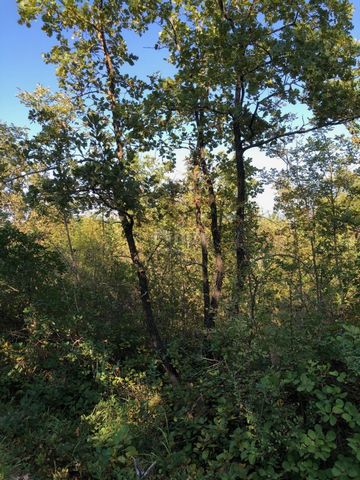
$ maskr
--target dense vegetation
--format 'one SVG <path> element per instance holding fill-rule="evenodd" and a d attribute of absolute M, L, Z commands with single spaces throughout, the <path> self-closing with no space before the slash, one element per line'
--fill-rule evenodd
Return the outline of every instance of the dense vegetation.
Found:
<path fill-rule="evenodd" d="M 37 18 L 54 43 L 44 60 L 57 66 L 59 89 L 55 93 L 42 86 L 19 95 L 34 126 L 29 130 L 0 122 L 0 479 L 62 479 L 127 480 L 139 478 L 205 480 L 266 479 L 293 480 L 360 479 L 360 206 L 359 125 L 355 122 L 360 115 L 359 44 L 351 35 L 352 6 L 347 0 L 220 1 L 18 0 L 20 21 L 29 27 Z M 167 58 L 168 76 L 152 72 L 136 77 L 138 63 L 130 45 L 152 37 L 159 34 L 153 49 Z M 254 199 L 267 183 L 275 192 L 275 212 L 264 217 Z M 284 169 L 257 171 L 251 162 L 260 148 L 270 158 L 282 158 Z M 179 149 L 186 149 L 186 170 L 181 177 L 172 175 Z"/>

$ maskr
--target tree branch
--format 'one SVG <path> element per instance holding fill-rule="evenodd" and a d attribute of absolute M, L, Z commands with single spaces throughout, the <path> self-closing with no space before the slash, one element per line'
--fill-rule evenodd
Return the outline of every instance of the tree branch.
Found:
<path fill-rule="evenodd" d="M 252 148 L 261 147 L 279 139 L 294 136 L 299 134 L 303 134 L 329 127 L 343 124 L 344 123 L 349 122 L 353 120 L 358 117 L 352 117 L 347 119 L 343 119 L 336 121 L 328 122 L 321 125 L 314 126 L 305 128 L 304 126 L 296 130 L 285 132 L 281 134 L 275 135 L 274 136 L 259 142 L 252 143 L 247 146 L 243 149 L 244 152 Z"/>

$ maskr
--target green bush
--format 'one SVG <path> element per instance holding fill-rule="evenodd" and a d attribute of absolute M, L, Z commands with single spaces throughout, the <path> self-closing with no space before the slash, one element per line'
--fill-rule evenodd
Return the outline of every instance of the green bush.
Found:
<path fill-rule="evenodd" d="M 274 367 L 266 349 L 267 341 L 250 343 L 236 322 L 214 333 L 205 342 L 193 339 L 187 345 L 178 341 L 169 348 L 182 372 L 182 384 L 178 387 L 171 386 L 164 380 L 161 368 L 146 349 L 135 349 L 132 356 L 120 355 L 121 363 L 114 360 L 113 351 L 122 347 L 109 344 L 98 344 L 59 330 L 45 319 L 41 322 L 29 323 L 26 338 L 21 342 L 2 341 L 1 347 L 0 391 L 1 399 L 0 427 L 2 460 L 0 473 L 7 479 L 12 472 L 26 472 L 39 480 L 72 478 L 122 480 L 135 478 L 133 459 L 138 458 L 144 467 L 156 461 L 153 479 L 224 480 L 248 479 L 311 480 L 348 480 L 360 478 L 359 355 L 360 329 L 350 326 L 316 339 L 311 347 L 314 358 L 295 364 L 286 351 L 280 353 L 281 362 Z M 128 352 L 128 343 L 124 342 L 124 351 Z"/>

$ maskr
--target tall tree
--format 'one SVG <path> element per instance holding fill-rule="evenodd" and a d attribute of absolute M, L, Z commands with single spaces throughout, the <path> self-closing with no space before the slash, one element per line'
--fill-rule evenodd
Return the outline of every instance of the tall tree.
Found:
<path fill-rule="evenodd" d="M 235 226 L 238 290 L 243 288 L 247 259 L 245 229 L 246 177 L 245 152 L 255 147 L 265 147 L 273 145 L 277 140 L 347 121 L 360 114 L 360 95 L 357 81 L 358 69 L 359 45 L 351 35 L 352 4 L 347 0 L 335 0 L 309 2 L 305 0 L 277 2 L 273 0 L 263 0 L 258 2 L 210 0 L 192 0 L 187 2 L 175 1 L 165 23 L 163 36 L 168 39 L 172 62 L 185 72 L 184 89 L 190 84 L 202 85 L 205 78 L 210 86 L 210 92 L 203 109 L 216 115 L 225 121 L 226 127 L 223 141 L 234 154 L 237 177 L 237 202 Z M 188 48 L 182 48 L 183 38 L 187 44 Z"/>
<path fill-rule="evenodd" d="M 23 104 L 29 108 L 29 119 L 38 123 L 41 128 L 40 132 L 27 141 L 26 158 L 26 175 L 31 177 L 28 186 L 27 198 L 30 205 L 44 209 L 49 207 L 54 209 L 64 226 L 73 271 L 77 280 L 79 280 L 74 251 L 69 228 L 70 221 L 77 208 L 76 202 L 77 180 L 74 175 L 74 169 L 79 161 L 83 160 L 79 154 L 79 149 L 81 138 L 71 126 L 75 116 L 74 108 L 69 98 L 61 93 L 53 94 L 46 88 L 39 85 L 33 93 L 23 92 L 19 96 Z"/>
<path fill-rule="evenodd" d="M 141 99 L 146 89 L 145 83 L 123 71 L 125 67 L 133 65 L 136 57 L 128 51 L 124 35 L 125 30 L 132 30 L 141 33 L 146 29 L 149 22 L 154 18 L 152 2 L 148 5 L 136 2 L 125 3 L 118 0 L 95 0 L 91 2 L 85 2 L 69 0 L 47 1 L 26 0 L 19 2 L 19 11 L 22 22 L 29 24 L 40 15 L 43 22 L 42 28 L 48 35 L 56 37 L 57 43 L 46 57 L 47 61 L 58 65 L 57 73 L 60 85 L 74 101 L 80 111 L 85 112 L 92 142 L 92 156 L 101 156 L 102 162 L 94 162 L 92 157 L 82 171 L 97 200 L 112 211 L 116 211 L 120 218 L 132 261 L 137 273 L 139 290 L 144 313 L 145 323 L 154 347 L 160 353 L 164 365 L 171 379 L 176 383 L 178 375 L 167 354 L 165 346 L 157 327 L 151 303 L 148 277 L 135 240 L 134 231 L 136 216 L 139 212 L 139 197 L 141 188 L 135 177 L 135 152 L 148 142 L 149 131 L 141 114 Z"/>
<path fill-rule="evenodd" d="M 156 48 L 161 45 L 184 52 L 173 60 L 177 68 L 176 76 L 172 79 L 160 79 L 150 97 L 152 105 L 157 105 L 158 115 L 165 111 L 165 122 L 166 130 L 180 143 L 190 149 L 192 162 L 194 185 L 195 218 L 198 228 L 202 253 L 204 313 L 204 323 L 207 328 L 213 327 L 218 310 L 224 277 L 224 265 L 218 204 L 216 187 L 211 169 L 210 158 L 216 158 L 209 153 L 222 143 L 222 134 L 221 123 L 218 118 L 204 108 L 207 104 L 210 88 L 210 80 L 205 76 L 192 80 L 192 65 L 188 63 L 188 49 L 195 50 L 199 47 L 192 42 L 192 37 L 186 31 L 176 32 L 173 25 L 171 16 L 163 15 L 162 20 L 167 25 L 171 25 L 170 32 L 164 31 Z M 210 221 L 210 229 L 214 254 L 214 263 L 213 282 L 210 288 L 210 269 L 208 260 L 209 254 L 206 238 L 206 230 L 201 219 L 201 201 L 202 193 L 204 191 L 208 206 Z M 159 104 L 163 107 L 158 108 Z"/>

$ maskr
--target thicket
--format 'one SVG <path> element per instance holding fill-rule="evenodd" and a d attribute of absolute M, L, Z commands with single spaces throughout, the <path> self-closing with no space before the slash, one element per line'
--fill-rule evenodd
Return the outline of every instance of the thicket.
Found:
<path fill-rule="evenodd" d="M 44 30 L 55 42 L 45 61 L 56 63 L 60 90 L 54 94 L 44 87 L 20 95 L 36 128 L 32 131 L 0 123 L 0 287 L 0 479 L 126 479 L 145 478 L 202 480 L 269 479 L 293 480 L 360 479 L 360 258 L 359 254 L 360 198 L 358 126 L 354 122 L 359 113 L 358 45 L 351 35 L 351 7 L 344 1 L 183 2 L 51 1 L 19 1 L 20 20 L 28 25 L 40 16 Z M 166 51 L 175 73 L 170 79 L 154 73 L 141 80 L 130 70 L 136 61 L 125 39 L 131 34 L 139 40 L 160 23 L 162 31 L 153 49 Z M 252 167 L 251 152 L 257 147 L 284 161 L 283 170 L 261 172 Z M 263 216 L 254 200 L 267 182 L 275 191 L 275 213 Z M 172 175 L 176 150 L 187 147 L 186 170 L 181 180 Z M 336 136 L 331 127 L 345 123 L 350 133 Z M 305 119 L 295 118 L 305 103 L 309 109 Z"/>

